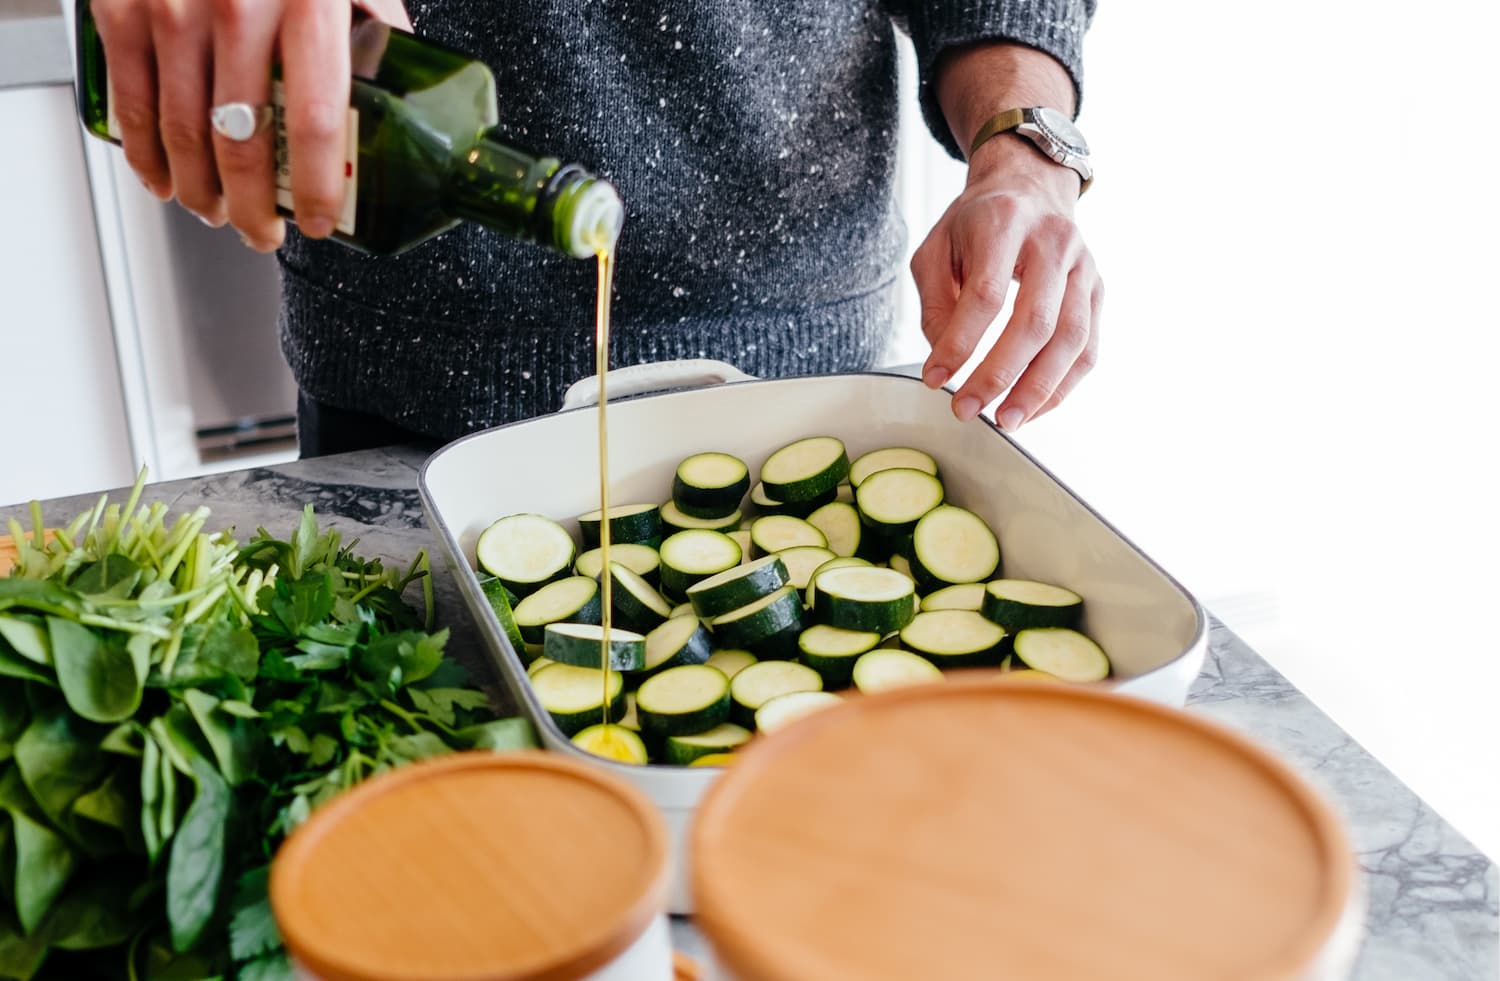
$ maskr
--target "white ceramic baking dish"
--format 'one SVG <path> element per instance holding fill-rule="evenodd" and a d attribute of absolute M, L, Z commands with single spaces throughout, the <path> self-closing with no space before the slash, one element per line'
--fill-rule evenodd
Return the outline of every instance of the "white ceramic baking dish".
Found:
<path fill-rule="evenodd" d="M 1207 619 L 1195 598 L 1003 433 L 982 420 L 959 424 L 950 412 L 951 397 L 904 375 L 870 373 L 756 381 L 719 362 L 689 361 L 637 366 L 613 372 L 608 380 L 612 500 L 620 503 L 666 500 L 677 462 L 694 451 L 717 450 L 739 455 L 756 471 L 767 454 L 804 435 L 833 434 L 845 440 L 851 457 L 886 445 L 912 445 L 933 454 L 940 466 L 949 499 L 980 514 L 998 534 L 1004 576 L 1063 583 L 1085 597 L 1085 629 L 1110 654 L 1121 691 L 1180 707 L 1201 667 L 1207 644 Z M 499 517 L 520 511 L 547 514 L 577 533 L 576 515 L 598 508 L 598 461 L 594 379 L 586 379 L 571 389 L 563 410 L 553 415 L 476 433 L 441 448 L 423 466 L 419 484 L 429 523 L 502 678 L 548 747 L 604 766 L 639 787 L 660 807 L 673 836 L 674 873 L 669 908 L 676 913 L 691 912 L 684 864 L 686 831 L 698 799 L 716 775 L 715 769 L 620 765 L 581 753 L 555 726 L 530 689 L 522 661 L 510 645 L 477 585 L 474 546 L 481 531 Z M 641 391 L 657 393 L 612 401 Z"/>

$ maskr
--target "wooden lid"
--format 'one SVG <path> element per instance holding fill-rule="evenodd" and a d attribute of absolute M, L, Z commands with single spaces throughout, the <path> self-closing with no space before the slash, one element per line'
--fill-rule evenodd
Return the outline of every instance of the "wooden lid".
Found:
<path fill-rule="evenodd" d="M 495 754 L 474 752 L 426 760 L 372 779 L 319 809 L 281 848 L 272 867 L 270 886 L 272 908 L 290 953 L 323 981 L 491 979 L 559 980 L 580 978 L 623 952 L 664 908 L 667 883 L 667 838 L 662 818 L 637 790 L 595 768 L 552 754 L 535 752 Z"/>
<path fill-rule="evenodd" d="M 946 978 L 1121 979 L 1290 978 L 1312 963 L 1331 936 L 1352 896 L 1352 856 L 1334 815 L 1287 767 L 1248 741 L 1192 715 L 1108 692 L 1046 683 L 985 680 L 913 687 L 848 701 L 743 749 L 701 803 L 692 838 L 693 887 L 700 921 L 721 960 L 743 981 Z"/>

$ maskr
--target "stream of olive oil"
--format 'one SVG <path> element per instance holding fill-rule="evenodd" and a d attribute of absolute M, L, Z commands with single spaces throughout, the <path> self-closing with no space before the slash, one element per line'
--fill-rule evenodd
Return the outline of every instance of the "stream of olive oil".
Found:
<path fill-rule="evenodd" d="M 610 521 L 606 378 L 609 365 L 610 314 L 613 270 L 613 244 L 597 248 L 596 351 L 596 370 L 598 390 L 598 448 L 599 458 L 600 536 L 602 624 L 601 657 L 603 684 L 602 721 L 606 726 L 610 724 L 610 687 L 611 679 L 610 638 L 612 622 L 612 575 L 610 555 L 611 536 Z"/>

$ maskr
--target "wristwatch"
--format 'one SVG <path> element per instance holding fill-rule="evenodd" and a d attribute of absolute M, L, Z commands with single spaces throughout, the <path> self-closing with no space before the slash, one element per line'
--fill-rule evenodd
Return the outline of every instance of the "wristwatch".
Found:
<path fill-rule="evenodd" d="M 1088 145 L 1082 133 L 1065 114 L 1049 107 L 1041 106 L 1012 109 L 998 114 L 986 122 L 980 129 L 971 145 L 969 154 L 971 158 L 981 145 L 998 134 L 1012 131 L 1028 140 L 1050 159 L 1077 172 L 1082 182 L 1080 194 L 1087 190 L 1093 178 Z"/>

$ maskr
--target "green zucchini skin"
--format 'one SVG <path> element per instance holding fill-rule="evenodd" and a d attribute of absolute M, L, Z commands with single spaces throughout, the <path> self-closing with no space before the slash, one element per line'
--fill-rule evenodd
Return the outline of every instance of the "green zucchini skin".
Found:
<path fill-rule="evenodd" d="M 1009 649 L 1009 635 L 1004 628 L 973 611 L 959 610 L 919 612 L 900 634 L 902 648 L 921 657 L 943 670 L 977 667 L 1000 666 Z M 963 624 L 963 630 L 974 630 L 977 626 L 984 637 L 979 644 L 962 650 L 955 644 L 929 643 L 933 626 L 938 624 L 949 625 Z"/>
<path fill-rule="evenodd" d="M 763 516 L 783 514 L 804 519 L 820 508 L 837 500 L 839 495 L 838 488 L 804 502 L 789 502 L 777 501 L 765 495 L 763 484 L 757 484 L 751 491 L 751 500 L 759 514 Z"/>
<path fill-rule="evenodd" d="M 803 628 L 803 621 L 799 618 L 796 622 L 754 644 L 750 650 L 761 660 L 797 660 L 799 653 L 798 640 Z"/>
<path fill-rule="evenodd" d="M 584 668 L 555 662 L 538 670 L 530 677 L 534 692 L 561 732 L 570 738 L 588 726 L 605 722 L 602 700 L 576 708 L 563 708 L 549 698 L 553 684 L 559 679 L 565 680 L 569 689 L 580 688 L 603 695 L 603 673 L 596 668 Z M 619 675 L 612 675 L 609 720 L 620 719 L 625 703 L 624 679 Z"/>
<path fill-rule="evenodd" d="M 997 580 L 986 585 L 981 611 L 987 618 L 1005 627 L 1013 634 L 1022 630 L 1038 628 L 1062 628 L 1078 630 L 1082 622 L 1083 600 L 1070 590 L 1044 583 L 1039 585 L 1065 593 L 1072 597 L 1074 601 L 1057 604 L 1031 602 L 1004 595 L 1013 580 Z"/>
<path fill-rule="evenodd" d="M 843 689 L 851 686 L 853 668 L 858 658 L 878 645 L 881 639 L 878 633 L 847 631 L 839 631 L 847 635 L 852 644 L 845 650 L 819 649 L 818 638 L 822 632 L 817 626 L 804 630 L 799 636 L 799 650 L 800 660 L 819 674 L 827 690 Z M 823 631 L 840 629 L 823 627 Z"/>
<path fill-rule="evenodd" d="M 712 620 L 709 625 L 719 646 L 749 650 L 763 658 L 767 656 L 758 648 L 789 630 L 800 630 L 802 625 L 802 607 L 801 598 L 797 591 L 788 585 L 755 602 L 760 606 L 749 613 L 744 607 L 731 611 Z M 773 649 L 782 645 L 779 641 L 771 644 Z"/>
<path fill-rule="evenodd" d="M 672 501 L 685 516 L 702 519 L 722 519 L 738 511 L 745 496 L 750 489 L 749 469 L 740 459 L 722 453 L 703 453 L 694 455 L 682 461 L 674 475 L 672 493 Z M 685 475 L 684 471 L 692 471 L 696 462 L 710 457 L 738 466 L 741 475 L 731 483 L 712 486 L 694 482 L 691 473 Z"/>
<path fill-rule="evenodd" d="M 692 585 L 685 591 L 695 613 L 702 618 L 713 618 L 742 607 L 785 586 L 788 581 L 788 572 L 782 560 L 773 555 L 736 567 Z"/>
<path fill-rule="evenodd" d="M 669 619 L 671 604 L 645 579 L 619 563 L 612 561 L 611 604 L 614 624 L 639 633 L 647 633 Z M 602 586 L 602 573 L 599 580 Z"/>
<path fill-rule="evenodd" d="M 748 729 L 753 729 L 755 711 L 770 698 L 793 691 L 823 691 L 822 678 L 812 669 L 796 662 L 776 661 L 763 661 L 739 671 L 731 685 L 731 721 Z"/>
<path fill-rule="evenodd" d="M 580 636 L 565 629 L 572 626 L 598 626 L 593 624 L 550 623 L 546 625 L 543 655 L 559 663 L 589 668 L 599 668 L 603 644 L 599 636 Z M 615 671 L 639 671 L 645 666 L 645 638 L 638 633 L 612 627 L 608 644 L 611 669 Z"/>
<path fill-rule="evenodd" d="M 698 618 L 689 614 L 683 617 L 676 617 L 664 622 L 646 635 L 646 656 L 639 681 L 665 670 L 680 666 L 706 663 L 713 652 L 712 636 Z M 691 630 L 687 626 L 689 619 L 692 624 Z M 685 639 L 676 640 L 685 634 Z"/>
<path fill-rule="evenodd" d="M 727 532 L 737 529 L 742 519 L 742 513 L 737 510 L 725 516 L 708 519 L 696 518 L 681 511 L 674 501 L 668 501 L 661 506 L 660 511 L 664 534 L 668 537 L 679 532 L 689 530 L 707 530 Z"/>
<path fill-rule="evenodd" d="M 691 529 L 673 534 L 663 542 L 661 552 L 661 581 L 663 593 L 675 600 L 685 599 L 687 589 L 696 583 L 730 569 L 739 564 L 743 556 L 739 545 L 725 533 L 702 529 Z M 716 561 L 697 568 L 683 568 L 688 564 L 681 553 L 689 548 L 689 542 L 698 542 L 697 547 L 710 549 L 714 553 Z"/>
<path fill-rule="evenodd" d="M 646 680 L 636 692 L 636 709 L 643 731 L 661 739 L 676 735 L 686 735 L 705 732 L 728 721 L 731 701 L 729 680 L 720 672 L 705 665 L 685 665 L 663 671 Z M 700 684 L 707 680 L 715 693 L 712 699 L 685 709 L 664 708 L 663 704 L 671 700 L 670 693 L 683 684 Z"/>
<path fill-rule="evenodd" d="M 696 734 L 666 737 L 663 755 L 667 764 L 682 766 L 690 765 L 695 760 L 710 754 L 730 752 L 748 742 L 752 736 L 751 731 L 733 723 L 725 723 L 710 730 Z"/>
<path fill-rule="evenodd" d="M 905 627 L 916 614 L 917 604 L 915 590 L 896 599 L 871 601 L 830 594 L 826 574 L 818 579 L 821 583 L 817 599 L 817 610 L 819 622 L 842 629 L 865 632 L 874 632 L 884 636 Z"/>
<path fill-rule="evenodd" d="M 611 545 L 638 544 L 657 549 L 664 535 L 659 509 L 656 505 L 629 505 L 642 510 L 610 518 Z M 578 518 L 583 549 L 590 550 L 600 547 L 602 519 L 589 516 L 598 512 L 591 512 Z"/>
<path fill-rule="evenodd" d="M 943 502 L 945 495 L 943 485 L 935 476 L 919 470 L 897 468 L 875 472 L 867 477 L 856 490 L 856 505 L 865 524 L 884 538 L 897 538 L 911 533 L 920 519 Z M 889 510 L 894 502 L 899 504 L 900 513 Z M 921 495 L 913 494 L 913 487 L 922 490 Z"/>
<path fill-rule="evenodd" d="M 553 581 L 520 601 L 513 612 L 522 637 L 527 644 L 540 644 L 545 642 L 545 629 L 548 624 L 562 622 L 588 624 L 601 624 L 603 608 L 600 591 L 596 581 L 580 576 L 571 576 Z M 561 589 L 576 588 L 584 582 L 595 583 L 591 596 L 582 604 L 566 610 L 558 609 L 558 615 L 552 619 L 537 621 L 526 615 L 538 606 L 539 602 Z"/>
<path fill-rule="evenodd" d="M 480 588 L 500 624 L 503 633 L 518 657 L 526 664 L 530 661 L 526 649 L 527 644 L 514 617 L 513 606 L 518 600 L 498 577 L 491 576 L 480 581 Z"/>
<path fill-rule="evenodd" d="M 761 469 L 761 482 L 768 498 L 787 503 L 807 502 L 831 493 L 836 495 L 838 486 L 849 474 L 849 460 L 843 442 L 834 437 L 817 436 L 800 439 L 782 447 L 770 454 Z M 818 459 L 816 468 L 808 471 L 806 463 L 800 462 L 788 466 L 788 461 L 812 455 Z"/>

